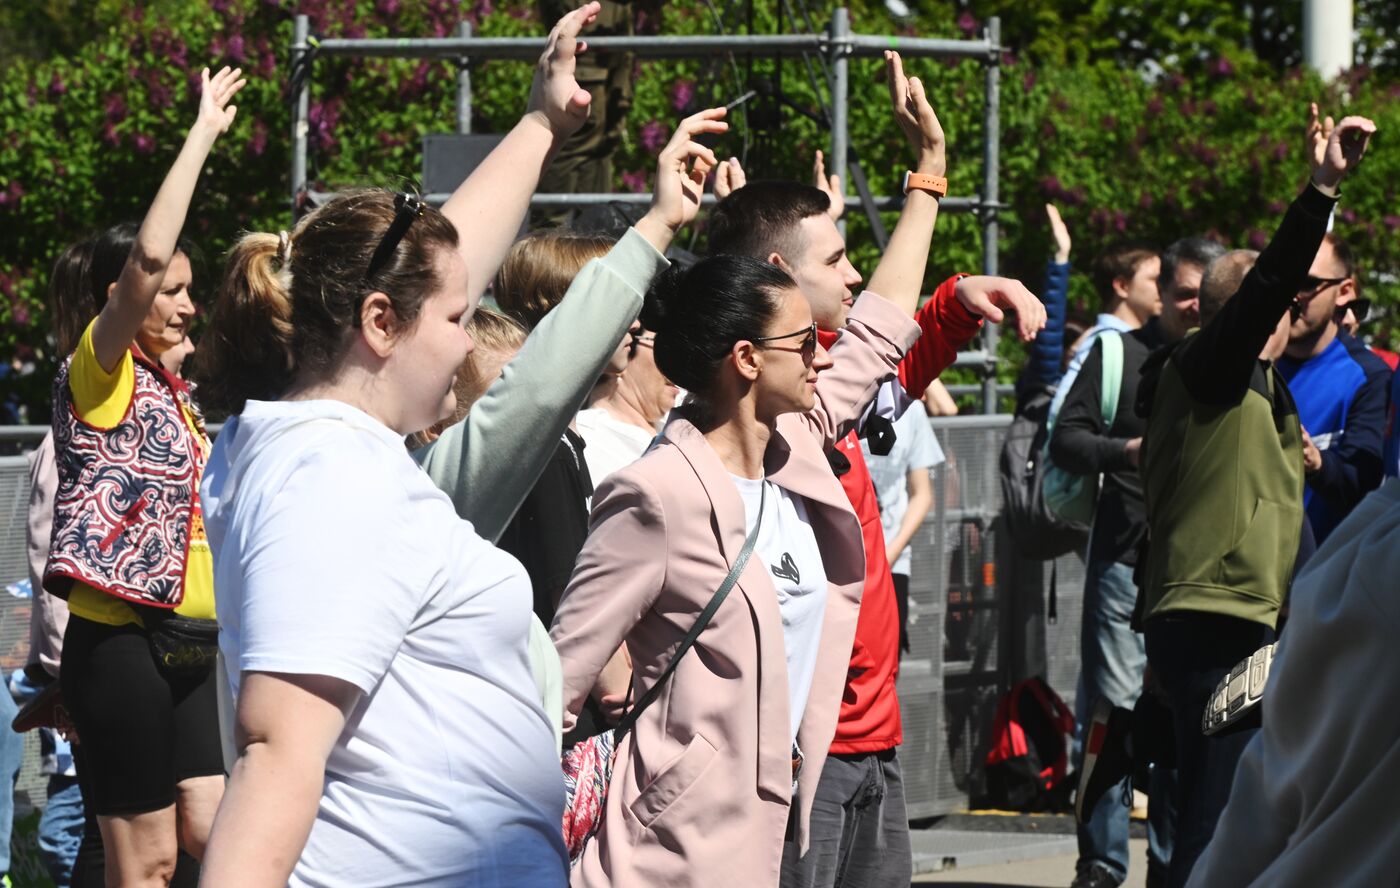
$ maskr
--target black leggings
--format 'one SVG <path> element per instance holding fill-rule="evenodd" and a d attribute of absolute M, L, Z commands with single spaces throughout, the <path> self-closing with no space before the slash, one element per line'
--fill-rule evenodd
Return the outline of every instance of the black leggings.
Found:
<path fill-rule="evenodd" d="M 176 784 L 189 778 L 223 774 L 223 766 L 218 724 L 214 669 L 192 677 L 169 675 L 154 660 L 145 629 L 138 625 L 111 626 L 72 615 L 67 626 L 60 669 L 63 697 L 83 748 L 81 766 L 85 803 L 96 815 L 135 815 L 165 808 L 176 802 Z"/>

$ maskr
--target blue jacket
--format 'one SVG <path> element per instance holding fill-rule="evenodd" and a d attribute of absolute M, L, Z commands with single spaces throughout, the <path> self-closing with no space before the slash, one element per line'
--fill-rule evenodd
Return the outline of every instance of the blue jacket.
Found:
<path fill-rule="evenodd" d="M 1379 486 L 1382 476 L 1386 413 L 1392 373 L 1387 365 L 1360 342 L 1339 329 L 1336 339 L 1321 353 L 1302 362 L 1285 356 L 1276 363 L 1296 399 L 1300 421 L 1322 454 L 1322 469 L 1306 478 L 1305 507 L 1319 545 L 1367 493 Z"/>

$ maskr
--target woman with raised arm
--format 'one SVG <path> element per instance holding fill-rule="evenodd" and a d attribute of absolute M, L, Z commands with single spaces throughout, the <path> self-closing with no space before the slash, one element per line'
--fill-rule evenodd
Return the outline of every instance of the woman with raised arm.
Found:
<path fill-rule="evenodd" d="M 178 847 L 200 858 L 223 786 L 211 665 L 216 627 L 211 554 L 204 535 L 198 487 L 209 445 L 185 384 L 161 367 L 162 356 L 183 343 L 194 309 L 189 297 L 190 262 L 178 242 L 197 179 L 216 139 L 233 121 L 237 108 L 229 103 L 244 84 L 239 71 L 225 68 L 212 77 L 203 70 L 199 115 L 133 240 L 116 228 L 97 240 L 89 271 L 100 312 L 86 327 L 55 383 L 54 442 L 59 481 L 44 588 L 68 601 L 70 617 L 65 633 L 60 678 L 64 700 L 84 746 L 86 777 L 104 841 L 108 885 L 166 885 L 174 872 Z"/>
<path fill-rule="evenodd" d="M 220 593 L 221 649 L 232 668 L 239 750 L 205 861 L 204 878 L 214 885 L 563 885 L 568 871 L 560 831 L 562 791 L 553 729 L 534 688 L 527 653 L 531 592 L 520 564 L 482 538 L 404 449 L 403 438 L 452 414 L 454 374 L 473 346 L 464 325 L 503 253 L 471 254 L 496 232 L 474 232 L 480 201 L 498 229 L 513 235 L 524 212 L 534 175 L 500 174 L 495 182 L 467 181 L 456 220 L 407 196 L 371 191 L 342 195 L 305 217 L 290 234 L 249 234 L 234 249 L 199 357 L 201 394 L 211 405 L 234 414 L 218 439 L 204 488 Z M 518 164 L 534 148 L 541 164 L 578 119 L 572 65 L 576 34 L 598 7 L 591 3 L 556 25 L 538 70 L 530 111 L 502 147 Z M 601 288 L 609 279 L 641 292 L 679 221 L 653 213 L 627 238 L 624 253 L 581 274 Z M 672 159 L 678 168 L 706 150 L 695 145 Z M 682 202 L 682 185 L 667 179 L 662 188 Z"/>

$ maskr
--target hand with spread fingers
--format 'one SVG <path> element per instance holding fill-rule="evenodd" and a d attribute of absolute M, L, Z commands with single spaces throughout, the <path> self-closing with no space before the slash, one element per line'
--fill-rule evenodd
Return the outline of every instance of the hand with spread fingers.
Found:
<path fill-rule="evenodd" d="M 994 276 L 976 275 L 963 278 L 956 284 L 955 295 L 968 310 L 985 318 L 991 323 L 1002 323 L 1006 312 L 1016 312 L 1018 333 L 1023 341 L 1033 340 L 1046 323 L 1046 312 L 1043 303 L 1018 280 Z"/>
<path fill-rule="evenodd" d="M 821 150 L 817 150 L 814 157 L 813 174 L 813 183 L 815 187 L 827 194 L 831 202 L 826 214 L 834 221 L 838 221 L 845 212 L 845 199 L 840 176 L 835 174 L 827 175 L 824 163 L 824 155 Z"/>
<path fill-rule="evenodd" d="M 558 143 L 579 129 L 587 118 L 591 97 L 590 93 L 579 85 L 575 75 L 577 56 L 586 50 L 586 44 L 577 38 L 582 29 L 595 20 L 602 5 L 594 0 L 562 17 L 550 32 L 545 49 L 536 67 L 527 108 L 527 115 L 534 115 L 554 134 Z"/>
<path fill-rule="evenodd" d="M 237 106 L 228 104 L 247 83 L 241 76 L 241 69 L 231 69 L 227 65 L 211 78 L 208 67 L 201 70 L 202 89 L 197 124 L 206 127 L 214 134 L 221 134 L 227 131 L 237 115 Z"/>
<path fill-rule="evenodd" d="M 887 81 L 897 122 L 917 154 L 918 160 L 915 172 L 942 177 L 946 174 L 946 139 L 938 118 L 927 98 L 921 79 L 906 77 L 899 53 L 892 51 L 885 51 Z"/>
<path fill-rule="evenodd" d="M 699 211 L 705 180 L 709 171 L 719 165 L 713 151 L 696 140 L 699 135 L 725 133 L 729 125 L 722 119 L 727 112 L 724 107 L 703 110 L 684 119 L 658 157 L 657 176 L 650 209 L 635 228 L 663 253 L 677 230 L 694 219 Z"/>

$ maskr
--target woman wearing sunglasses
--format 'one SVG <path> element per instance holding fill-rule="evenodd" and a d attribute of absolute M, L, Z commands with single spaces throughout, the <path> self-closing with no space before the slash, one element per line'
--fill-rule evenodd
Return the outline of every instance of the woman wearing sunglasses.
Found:
<path fill-rule="evenodd" d="M 573 875 L 574 885 L 775 885 L 791 807 L 800 834 L 835 723 L 862 589 L 864 559 L 858 523 L 824 452 L 852 427 L 920 329 L 910 318 L 921 274 L 878 276 L 871 288 L 886 286 L 897 304 L 868 292 L 857 302 L 846 330 L 829 353 L 819 344 L 808 302 L 784 270 L 752 258 L 721 255 L 663 274 L 642 308 L 641 324 L 655 332 L 654 353 L 660 372 L 690 393 L 651 451 L 604 482 L 595 493 L 590 533 L 551 630 L 563 665 L 567 728 L 611 655 L 625 641 L 632 659 L 638 696 L 651 689 L 747 547 L 752 549 L 732 588 L 619 747 L 599 834 L 587 845 Z"/>

